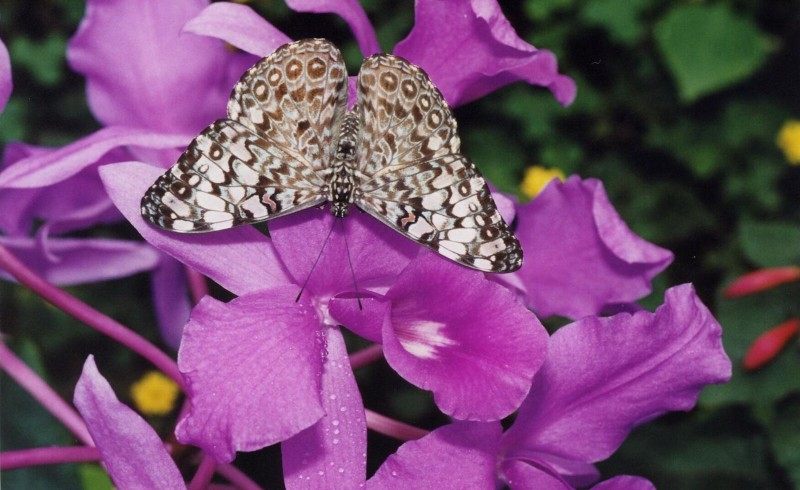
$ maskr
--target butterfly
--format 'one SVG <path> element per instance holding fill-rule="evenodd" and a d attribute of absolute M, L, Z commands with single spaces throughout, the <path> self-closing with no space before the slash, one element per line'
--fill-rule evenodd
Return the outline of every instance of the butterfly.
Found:
<path fill-rule="evenodd" d="M 453 113 L 425 72 L 402 58 L 387 54 L 372 55 L 363 62 L 358 77 L 356 106 L 348 112 L 348 78 L 341 52 L 325 39 L 306 39 L 284 45 L 246 71 L 233 89 L 227 108 L 228 118 L 215 121 L 194 139 L 173 167 L 157 179 L 141 200 L 141 213 L 146 220 L 163 229 L 186 233 L 208 232 L 268 220 L 329 202 L 333 216 L 347 217 L 351 203 L 393 229 L 453 261 L 478 270 L 490 272 L 511 272 L 521 268 L 523 257 L 519 242 L 498 212 L 485 181 L 473 163 L 460 152 L 460 141 Z"/>

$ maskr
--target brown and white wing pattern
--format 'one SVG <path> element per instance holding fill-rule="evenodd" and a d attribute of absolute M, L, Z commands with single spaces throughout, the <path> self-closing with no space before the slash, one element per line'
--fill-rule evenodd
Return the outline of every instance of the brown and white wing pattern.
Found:
<path fill-rule="evenodd" d="M 473 163 L 461 154 L 455 119 L 440 93 L 421 69 L 400 58 L 390 55 L 378 55 L 366 59 L 359 74 L 357 109 L 360 113 L 360 145 L 357 160 L 355 202 L 360 208 L 400 232 L 446 257 L 469 267 L 488 272 L 513 272 L 522 266 L 522 251 L 518 241 L 498 212 L 485 181 Z"/>
<path fill-rule="evenodd" d="M 201 232 L 224 229 L 241 224 L 263 221 L 319 204 L 327 199 L 326 187 L 336 135 L 346 110 L 347 93 L 346 70 L 339 50 L 326 40 L 310 39 L 287 44 L 249 69 L 235 86 L 228 105 L 228 119 L 218 120 L 206 129 L 193 141 L 174 166 L 158 179 L 142 198 L 141 211 L 145 219 L 161 228 L 181 232 Z"/>

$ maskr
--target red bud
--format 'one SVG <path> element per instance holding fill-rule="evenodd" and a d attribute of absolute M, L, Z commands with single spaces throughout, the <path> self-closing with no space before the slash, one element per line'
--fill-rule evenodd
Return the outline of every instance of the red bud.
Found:
<path fill-rule="evenodd" d="M 785 267 L 761 269 L 744 275 L 738 278 L 724 290 L 724 297 L 731 298 L 739 297 L 763 291 L 778 285 L 798 280 L 800 279 L 800 267 L 794 266 Z"/>
<path fill-rule="evenodd" d="M 758 336 L 748 349 L 743 360 L 743 365 L 746 370 L 751 371 L 759 368 L 763 366 L 774 359 L 791 339 L 794 336 L 800 331 L 800 319 L 793 318 L 770 329 Z"/>

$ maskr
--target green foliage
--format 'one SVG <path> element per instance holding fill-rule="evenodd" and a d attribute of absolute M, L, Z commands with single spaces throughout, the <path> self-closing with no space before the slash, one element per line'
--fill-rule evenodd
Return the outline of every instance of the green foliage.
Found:
<path fill-rule="evenodd" d="M 800 264 L 800 228 L 796 223 L 784 222 L 786 223 L 772 222 L 768 223 L 747 221 L 740 226 L 738 234 L 745 256 L 755 265 L 761 267 L 778 267 L 782 266 Z"/>
<path fill-rule="evenodd" d="M 766 61 L 769 45 L 765 37 L 751 20 L 733 13 L 728 5 L 720 4 L 712 5 L 692 4 L 678 6 L 659 21 L 655 26 L 655 40 L 678 85 L 681 97 L 685 102 L 691 102 L 702 96 L 740 81 L 751 75 Z"/>

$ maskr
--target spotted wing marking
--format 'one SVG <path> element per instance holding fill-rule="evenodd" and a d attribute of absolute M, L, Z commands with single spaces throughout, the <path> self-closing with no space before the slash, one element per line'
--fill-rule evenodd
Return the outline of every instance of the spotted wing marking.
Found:
<path fill-rule="evenodd" d="M 146 220 L 164 229 L 190 233 L 224 229 L 241 224 L 263 221 L 323 203 L 327 198 L 326 188 L 329 177 L 334 139 L 345 113 L 347 100 L 346 71 L 340 52 L 328 40 L 310 39 L 285 45 L 257 63 L 244 74 L 234 88 L 227 109 L 229 118 L 219 120 L 207 128 L 194 140 L 172 168 L 159 178 L 142 199 L 141 212 Z"/>
<path fill-rule="evenodd" d="M 378 55 L 365 60 L 360 72 L 358 109 L 361 114 L 361 147 L 359 153 L 355 202 L 359 207 L 396 230 L 452 260 L 476 269 L 493 272 L 512 272 L 522 266 L 522 251 L 518 241 L 498 212 L 485 181 L 473 163 L 461 154 L 456 122 L 442 96 L 422 70 L 400 58 L 390 55 Z"/>

